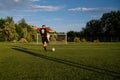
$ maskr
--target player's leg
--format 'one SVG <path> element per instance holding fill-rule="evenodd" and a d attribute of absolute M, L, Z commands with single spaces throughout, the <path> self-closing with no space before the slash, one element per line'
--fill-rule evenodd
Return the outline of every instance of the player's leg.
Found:
<path fill-rule="evenodd" d="M 42 40 L 43 46 L 45 51 L 47 51 L 47 43 L 46 38 L 42 38 Z"/>
<path fill-rule="evenodd" d="M 49 42 L 47 37 L 46 40 L 46 44 L 48 47 Z"/>
<path fill-rule="evenodd" d="M 47 36 L 47 41 L 46 41 L 49 46 L 50 39 L 50 36 Z"/>

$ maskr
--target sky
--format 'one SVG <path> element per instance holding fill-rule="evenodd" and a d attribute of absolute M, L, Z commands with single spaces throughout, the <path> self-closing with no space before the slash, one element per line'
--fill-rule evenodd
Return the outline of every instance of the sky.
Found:
<path fill-rule="evenodd" d="M 115 11 L 120 10 L 120 0 L 0 0 L 0 18 L 5 18 L 8 16 L 13 17 L 13 18 L 16 23 L 23 18 L 25 19 L 28 24 L 33 25 L 39 27 L 44 24 L 45 25 L 58 32 L 67 32 L 72 30 L 73 31 L 80 31 L 85 27 L 87 22 L 93 19 L 100 19 L 102 16 L 102 14 L 107 13 L 111 11 Z"/>

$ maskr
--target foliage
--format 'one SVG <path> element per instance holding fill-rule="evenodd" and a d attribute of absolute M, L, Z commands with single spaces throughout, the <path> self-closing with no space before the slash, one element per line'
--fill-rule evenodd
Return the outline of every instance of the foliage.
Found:
<path fill-rule="evenodd" d="M 88 41 L 84 38 L 80 41 L 85 42 L 86 42 Z"/>
<path fill-rule="evenodd" d="M 108 13 L 104 13 L 100 19 L 96 20 L 94 19 L 87 22 L 85 27 L 83 28 L 82 29 L 80 32 L 72 31 L 67 32 L 67 40 L 73 42 L 75 37 L 78 37 L 82 39 L 87 39 L 85 40 L 94 42 L 94 40 L 105 41 L 110 41 L 111 37 L 117 37 L 117 40 L 115 41 L 120 41 L 120 11 L 112 11 Z M 1 18 L 0 21 L 0 41 L 5 41 L 20 40 L 21 38 L 25 38 L 28 41 L 32 41 L 36 40 L 36 37 L 37 31 L 32 28 L 35 26 L 30 25 L 26 22 L 24 18 L 19 21 L 16 23 L 14 23 L 14 21 L 12 17 L 6 17 L 5 19 Z M 107 38 L 107 40 L 104 40 L 104 38 Z"/>
<path fill-rule="evenodd" d="M 80 42 L 80 38 L 79 37 L 75 37 L 74 40 L 74 42 Z"/>
<path fill-rule="evenodd" d="M 17 27 L 15 27 L 13 19 L 11 17 L 7 17 L 6 20 L 6 21 L 3 25 L 2 34 L 5 40 L 6 41 L 10 41 L 16 39 L 17 40 L 18 33 L 17 35 L 15 28 Z"/>
<path fill-rule="evenodd" d="M 56 41 L 57 37 L 57 35 L 52 35 L 50 39 L 52 41 Z"/>
<path fill-rule="evenodd" d="M 117 12 L 113 11 L 112 12 L 103 14 L 102 19 L 101 17 L 102 26 L 104 26 L 105 35 L 114 35 L 112 36 L 119 35 L 120 37 L 120 11 L 115 11 Z"/>
<path fill-rule="evenodd" d="M 16 26 L 17 27 L 17 31 L 20 36 L 19 38 L 24 38 L 28 40 L 26 41 L 32 41 L 36 39 L 36 37 L 37 31 L 32 28 L 33 27 L 35 26 L 32 26 L 28 25 L 24 19 L 21 19 Z"/>
<path fill-rule="evenodd" d="M 11 41 L 14 43 L 15 43 L 18 41 L 16 40 Z"/>
<path fill-rule="evenodd" d="M 24 38 L 22 38 L 18 41 L 22 43 L 27 43 L 28 41 Z"/>
<path fill-rule="evenodd" d="M 24 38 L 28 41 L 32 41 L 36 39 L 36 35 L 37 31 L 32 28 L 33 26 L 27 24 L 24 18 L 19 21 L 19 22 L 15 24 L 13 18 L 11 17 L 7 17 L 4 19 L 0 19 L 0 41 L 7 41 L 20 40 L 22 38 Z"/>
<path fill-rule="evenodd" d="M 80 32 L 70 31 L 68 32 L 67 33 L 68 41 L 69 41 L 73 42 L 75 37 L 80 37 Z"/>
<path fill-rule="evenodd" d="M 92 41 L 94 42 L 100 42 L 98 38 L 97 40 Z"/>
<path fill-rule="evenodd" d="M 66 34 L 68 34 L 68 40 L 71 41 L 71 39 L 75 39 L 73 38 L 77 36 L 78 37 L 84 38 L 88 41 L 92 41 L 92 42 L 97 39 L 99 39 L 99 41 L 104 41 L 104 37 L 107 37 L 105 38 L 109 37 L 109 39 L 112 37 L 117 37 L 119 42 L 120 40 L 120 11 L 112 11 L 108 13 L 104 13 L 100 19 L 96 20 L 94 19 L 87 22 L 85 27 L 83 28 L 82 29 L 79 33 L 78 31 L 78 35 L 77 32 L 73 31 L 70 31 Z M 106 41 L 110 41 L 112 40 L 108 40 Z"/>

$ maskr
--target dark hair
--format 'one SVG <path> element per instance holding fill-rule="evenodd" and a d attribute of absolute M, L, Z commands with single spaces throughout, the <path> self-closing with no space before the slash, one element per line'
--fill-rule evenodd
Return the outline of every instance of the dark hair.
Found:
<path fill-rule="evenodd" d="M 45 27 L 45 25 L 42 25 L 42 27 Z"/>

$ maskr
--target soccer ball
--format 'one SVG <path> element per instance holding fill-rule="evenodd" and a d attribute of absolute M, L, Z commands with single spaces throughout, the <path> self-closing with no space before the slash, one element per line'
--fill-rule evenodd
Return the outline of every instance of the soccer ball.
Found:
<path fill-rule="evenodd" d="M 55 48 L 52 48 L 53 53 L 55 50 Z"/>

